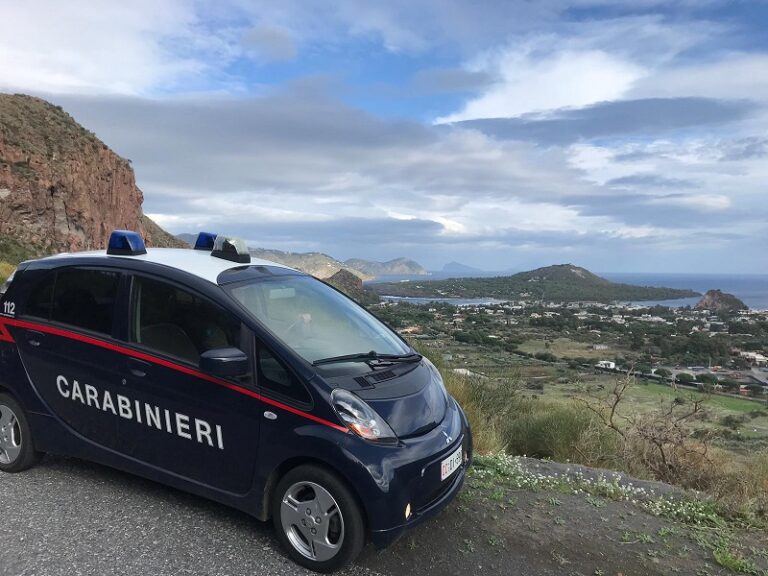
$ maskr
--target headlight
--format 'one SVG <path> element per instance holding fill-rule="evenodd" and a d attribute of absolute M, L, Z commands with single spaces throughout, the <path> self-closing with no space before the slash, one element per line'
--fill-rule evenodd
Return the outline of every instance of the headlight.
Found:
<path fill-rule="evenodd" d="M 380 416 L 366 403 L 352 392 L 342 389 L 335 389 L 331 395 L 332 404 L 339 417 L 350 430 L 359 436 L 370 441 L 393 442 L 397 440 L 396 436 L 384 419 Z"/>

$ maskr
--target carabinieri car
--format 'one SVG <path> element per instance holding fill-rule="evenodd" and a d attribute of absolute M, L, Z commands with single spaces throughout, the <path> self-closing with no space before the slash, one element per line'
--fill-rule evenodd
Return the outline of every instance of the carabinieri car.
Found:
<path fill-rule="evenodd" d="M 381 548 L 393 542 L 408 528 L 441 511 L 459 492 L 472 457 L 471 431 L 463 411 L 447 393 L 437 369 L 383 323 L 337 290 L 304 273 L 267 261 L 252 261 L 242 241 L 201 232 L 195 249 L 146 249 L 139 234 L 118 230 L 111 235 L 107 251 L 64 254 L 21 263 L 0 291 L 0 471 L 17 473 L 34 465 L 42 453 L 69 455 L 115 467 L 238 508 L 266 522 L 271 516 L 281 543 L 296 562 L 315 571 L 330 572 L 352 561 L 368 539 Z"/>

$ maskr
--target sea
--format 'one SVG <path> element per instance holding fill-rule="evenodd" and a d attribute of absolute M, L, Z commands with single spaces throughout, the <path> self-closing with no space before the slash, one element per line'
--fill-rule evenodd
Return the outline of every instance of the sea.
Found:
<path fill-rule="evenodd" d="M 703 293 L 711 289 L 718 289 L 734 295 L 744 301 L 750 309 L 768 310 L 768 274 L 685 274 L 615 273 L 606 272 L 597 274 L 611 281 L 636 285 L 688 289 Z M 451 274 L 440 271 L 424 275 L 400 276 L 382 276 L 371 282 L 395 282 L 406 281 L 415 282 L 460 277 L 488 277 L 513 274 L 513 272 L 487 272 L 467 274 Z M 387 299 L 402 300 L 415 303 L 446 302 L 458 305 L 465 305 L 495 303 L 500 302 L 492 298 L 470 298 L 466 299 L 446 298 L 406 298 L 387 297 Z M 701 297 L 679 299 L 631 302 L 646 305 L 659 305 L 673 307 L 694 306 Z"/>

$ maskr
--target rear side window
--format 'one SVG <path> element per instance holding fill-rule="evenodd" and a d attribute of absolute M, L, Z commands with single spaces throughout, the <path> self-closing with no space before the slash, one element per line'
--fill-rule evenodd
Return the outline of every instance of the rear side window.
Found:
<path fill-rule="evenodd" d="M 164 282 L 135 276 L 132 290 L 131 341 L 154 351 L 198 365 L 200 356 L 203 352 L 214 349 L 232 347 L 242 349 L 240 344 L 241 328 L 239 320 L 233 315 L 211 302 L 185 290 Z"/>
<path fill-rule="evenodd" d="M 46 276 L 31 291 L 26 307 L 25 314 L 107 335 L 111 335 L 120 277 L 119 273 L 101 270 L 72 268 L 60 270 Z"/>

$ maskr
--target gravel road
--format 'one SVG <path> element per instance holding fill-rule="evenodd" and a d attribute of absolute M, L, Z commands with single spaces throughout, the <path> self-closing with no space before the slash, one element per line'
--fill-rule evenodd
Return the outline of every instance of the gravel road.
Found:
<path fill-rule="evenodd" d="M 268 523 L 262 523 L 244 514 L 218 504 L 104 467 L 72 459 L 48 457 L 35 468 L 17 475 L 0 473 L 0 576 L 150 575 L 154 576 L 209 575 L 312 575 L 284 557 Z M 375 571 L 357 566 L 339 574 L 375 576 Z"/>

